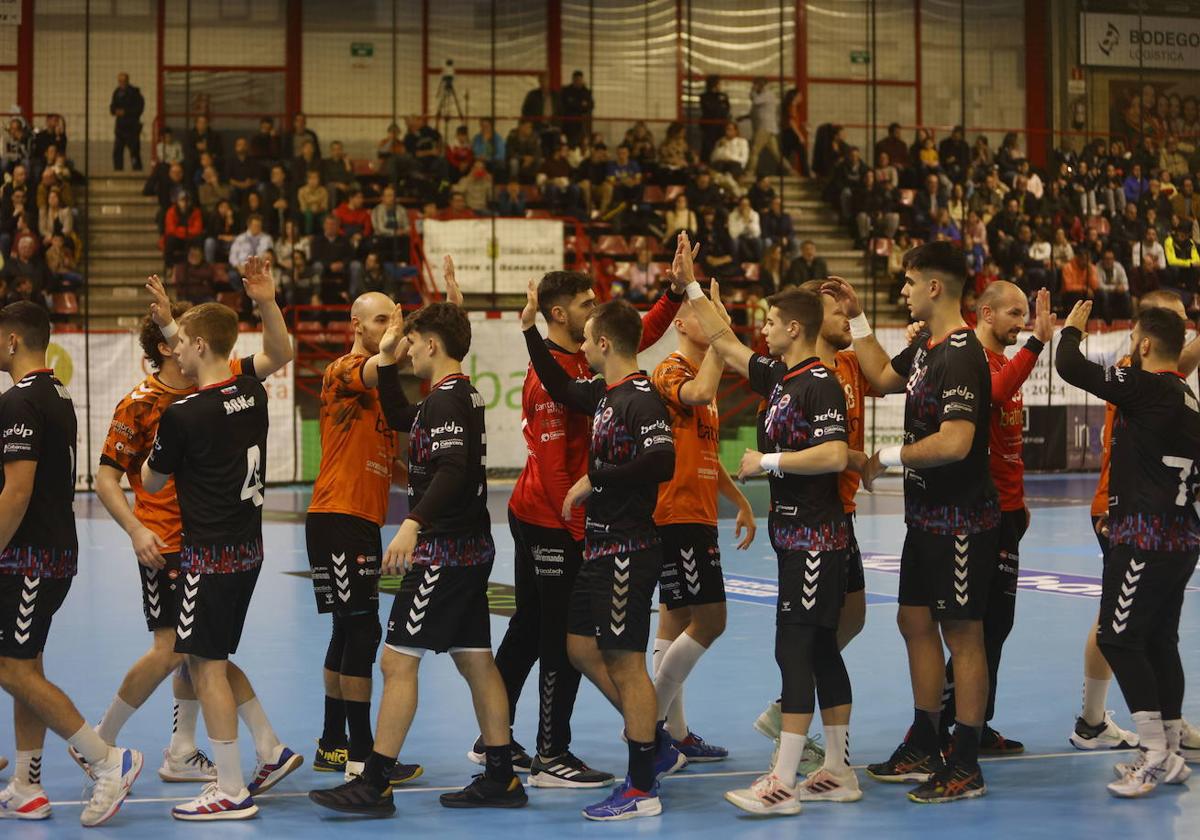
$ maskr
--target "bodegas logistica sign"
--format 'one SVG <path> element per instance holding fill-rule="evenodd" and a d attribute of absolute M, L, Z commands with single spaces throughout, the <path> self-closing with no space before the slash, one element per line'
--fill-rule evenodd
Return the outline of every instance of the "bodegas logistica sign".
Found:
<path fill-rule="evenodd" d="M 1200 18 L 1157 17 L 1086 12 L 1080 14 L 1080 63 L 1089 66 L 1142 67 L 1149 69 L 1200 70 Z"/>

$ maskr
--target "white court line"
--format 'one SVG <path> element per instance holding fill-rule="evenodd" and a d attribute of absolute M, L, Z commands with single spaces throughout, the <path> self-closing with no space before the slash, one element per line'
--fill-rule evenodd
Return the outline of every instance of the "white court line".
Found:
<path fill-rule="evenodd" d="M 1041 754 L 1023 754 L 1011 756 L 987 756 L 979 758 L 981 763 L 1068 758 L 1085 756 L 1118 755 L 1133 750 L 1107 750 L 1077 751 Z M 726 771 L 673 774 L 661 780 L 671 782 L 761 775 L 765 770 L 748 771 Z M 131 797 L 126 799 L 125 804 L 154 804 L 187 802 L 195 797 Z M 393 793 L 402 794 L 435 793 L 458 791 L 462 787 L 400 787 L 393 787 Z M 308 792 L 281 792 L 263 794 L 254 801 L 308 797 Z M 52 801 L 52 806 L 83 806 L 88 800 L 60 801 Z M 856 770 L 863 770 L 867 765 L 851 765 Z"/>

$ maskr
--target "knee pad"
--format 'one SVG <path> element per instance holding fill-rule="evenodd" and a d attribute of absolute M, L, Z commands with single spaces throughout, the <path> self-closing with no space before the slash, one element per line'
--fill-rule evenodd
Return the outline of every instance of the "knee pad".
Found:
<path fill-rule="evenodd" d="M 805 625 L 783 625 L 777 628 L 775 656 L 781 673 L 782 683 L 781 710 L 788 714 L 811 714 L 815 711 L 813 649 L 817 628 Z"/>
<path fill-rule="evenodd" d="M 331 615 L 332 625 L 330 640 L 328 645 L 324 662 L 324 668 L 335 673 L 340 671 L 345 643 L 345 633 L 343 624 L 344 618 L 336 613 Z"/>
<path fill-rule="evenodd" d="M 371 678 L 382 633 L 379 619 L 376 613 L 362 613 L 343 617 L 344 641 L 341 662 L 340 673 L 345 676 L 365 678 Z"/>

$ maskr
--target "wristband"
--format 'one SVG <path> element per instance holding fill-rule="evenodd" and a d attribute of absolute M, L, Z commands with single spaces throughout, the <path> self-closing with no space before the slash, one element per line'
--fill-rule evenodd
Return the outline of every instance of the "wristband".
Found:
<path fill-rule="evenodd" d="M 684 292 L 689 300 L 695 300 L 707 297 L 698 281 L 693 280 L 684 288 Z"/>
<path fill-rule="evenodd" d="M 870 336 L 873 332 L 870 324 L 865 314 L 861 313 L 848 321 L 849 323 L 852 339 L 856 340 Z"/>
<path fill-rule="evenodd" d="M 761 458 L 761 465 L 764 471 L 777 476 L 782 476 L 782 470 L 780 464 L 782 453 L 771 453 L 767 454 L 763 454 Z"/>
<path fill-rule="evenodd" d="M 879 459 L 881 464 L 886 467 L 899 467 L 903 466 L 901 455 L 902 445 L 891 445 L 878 450 Z"/>
<path fill-rule="evenodd" d="M 166 325 L 160 327 L 160 331 L 165 340 L 169 341 L 171 339 L 178 333 L 178 326 L 176 321 L 173 319 Z"/>

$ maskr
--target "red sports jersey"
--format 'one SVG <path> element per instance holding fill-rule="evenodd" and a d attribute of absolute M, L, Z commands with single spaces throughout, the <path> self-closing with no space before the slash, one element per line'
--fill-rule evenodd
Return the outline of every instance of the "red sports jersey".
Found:
<path fill-rule="evenodd" d="M 1004 353 L 996 353 L 985 347 L 991 376 L 990 467 L 999 496 L 1002 511 L 1024 510 L 1023 479 L 1024 468 L 1022 456 L 1024 423 L 1022 386 L 1036 365 L 1038 354 L 1026 344 L 1010 361 Z"/>
<path fill-rule="evenodd" d="M 551 398 L 530 364 L 522 391 L 522 429 L 528 453 L 527 461 L 513 488 L 509 506 L 513 514 L 523 522 L 544 527 L 568 530 L 575 541 L 583 540 L 584 517 L 575 516 L 568 522 L 563 521 L 561 511 L 567 492 L 587 471 L 591 417 L 572 412 Z M 678 310 L 681 301 L 663 294 L 643 319 L 643 332 L 639 352 L 656 343 L 666 331 Z M 570 353 L 548 341 L 551 353 L 568 374 L 577 379 L 589 379 L 592 375 L 582 351 Z"/>

